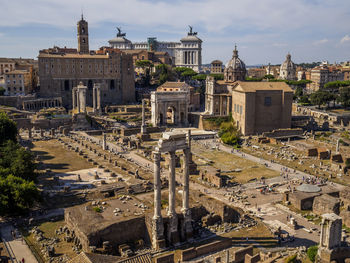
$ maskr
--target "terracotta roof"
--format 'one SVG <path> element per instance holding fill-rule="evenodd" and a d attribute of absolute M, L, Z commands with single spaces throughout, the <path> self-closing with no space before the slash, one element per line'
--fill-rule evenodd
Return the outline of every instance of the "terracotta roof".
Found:
<path fill-rule="evenodd" d="M 12 71 L 4 73 L 7 74 L 24 74 L 30 72 L 26 70 L 14 70 Z"/>
<path fill-rule="evenodd" d="M 138 50 L 132 49 L 134 50 L 122 50 L 123 53 L 130 54 L 138 54 L 142 52 L 149 52 L 148 50 L 144 49 L 136 49 Z"/>
<path fill-rule="evenodd" d="M 282 90 L 285 92 L 293 92 L 293 90 L 284 82 L 257 82 L 253 82 L 237 81 L 235 84 L 234 90 L 244 92 L 254 92 L 260 90 L 273 90 L 277 91 L 278 90 Z"/>
<path fill-rule="evenodd" d="M 146 253 L 144 254 L 143 254 L 132 257 L 119 261 L 117 262 L 120 263 L 151 263 L 152 261 L 150 253 Z"/>
<path fill-rule="evenodd" d="M 85 54 L 73 54 L 69 53 L 65 54 L 54 54 L 40 53 L 38 57 L 39 58 L 86 58 L 90 59 L 93 58 L 97 58 L 104 59 L 109 57 L 109 55 L 99 55 L 93 54 L 95 55 Z"/>
<path fill-rule="evenodd" d="M 161 91 L 164 88 L 174 88 L 185 89 L 189 89 L 193 86 L 191 86 L 184 82 L 170 82 L 168 81 L 166 82 L 157 88 L 157 91 Z"/>

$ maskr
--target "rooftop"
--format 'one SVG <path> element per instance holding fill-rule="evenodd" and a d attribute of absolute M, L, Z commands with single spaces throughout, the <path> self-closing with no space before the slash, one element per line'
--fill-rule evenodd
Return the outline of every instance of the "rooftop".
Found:
<path fill-rule="evenodd" d="M 243 92 L 253 92 L 266 90 L 267 91 L 272 90 L 277 91 L 281 90 L 285 92 L 293 92 L 289 85 L 288 85 L 284 82 L 253 82 L 237 81 L 235 87 L 234 86 L 234 91 Z"/>

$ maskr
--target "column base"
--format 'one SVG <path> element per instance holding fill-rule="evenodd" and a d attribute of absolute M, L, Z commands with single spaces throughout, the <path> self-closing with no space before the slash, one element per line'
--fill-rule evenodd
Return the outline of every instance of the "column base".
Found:
<path fill-rule="evenodd" d="M 174 231 L 176 232 L 169 232 L 168 236 L 169 236 L 168 238 L 169 244 L 176 246 L 176 245 L 180 244 L 180 239 L 178 231 Z"/>
<path fill-rule="evenodd" d="M 166 246 L 166 242 L 164 238 L 164 230 L 163 221 L 161 217 L 157 217 L 152 219 L 152 247 L 157 250 L 161 248 L 165 248 Z"/>

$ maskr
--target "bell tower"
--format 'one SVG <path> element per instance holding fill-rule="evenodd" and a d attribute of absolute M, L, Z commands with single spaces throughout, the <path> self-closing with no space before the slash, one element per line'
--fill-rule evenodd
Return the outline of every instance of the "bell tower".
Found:
<path fill-rule="evenodd" d="M 77 27 L 78 45 L 78 52 L 81 53 L 89 53 L 89 49 L 88 32 L 88 22 L 84 20 L 83 15 L 82 13 L 81 20 L 77 22 Z"/>

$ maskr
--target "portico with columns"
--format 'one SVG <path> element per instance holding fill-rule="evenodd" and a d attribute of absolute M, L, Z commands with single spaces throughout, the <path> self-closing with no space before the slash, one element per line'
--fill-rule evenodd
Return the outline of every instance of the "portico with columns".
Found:
<path fill-rule="evenodd" d="M 77 113 L 86 113 L 86 97 L 87 87 L 82 84 L 84 83 L 80 82 L 78 86 L 73 88 L 72 91 L 73 108 L 73 112 L 76 108 L 77 109 Z"/>
<path fill-rule="evenodd" d="M 189 208 L 189 168 L 190 152 L 189 141 L 185 133 L 169 132 L 165 132 L 159 142 L 153 153 L 154 161 L 154 215 L 152 221 L 152 244 L 154 249 L 158 249 L 164 247 L 167 243 L 170 245 L 177 245 L 182 240 L 187 240 L 192 237 L 193 232 L 191 220 L 191 212 Z M 161 181 L 160 166 L 161 154 L 165 154 L 168 153 L 169 163 L 169 198 L 168 203 L 169 203 L 167 215 L 168 219 L 168 224 L 166 228 L 164 227 L 164 223 L 161 211 Z M 182 206 L 181 211 L 183 219 L 180 227 L 181 231 L 179 234 L 179 222 L 175 204 L 176 192 L 176 182 L 175 165 L 176 151 L 183 151 L 183 175 L 181 179 L 182 188 Z M 164 233 L 165 229 L 167 229 L 167 233 Z"/>

